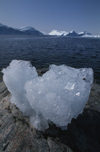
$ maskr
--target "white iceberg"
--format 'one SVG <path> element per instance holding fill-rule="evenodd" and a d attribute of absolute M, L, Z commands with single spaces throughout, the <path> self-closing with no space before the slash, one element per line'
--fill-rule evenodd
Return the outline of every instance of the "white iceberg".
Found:
<path fill-rule="evenodd" d="M 70 123 L 72 118 L 76 118 L 83 110 L 88 99 L 91 87 L 93 80 L 93 70 L 90 68 L 84 68 L 78 69 L 72 68 L 68 66 L 62 65 L 61 66 L 51 65 L 49 69 L 46 73 L 39 77 L 34 66 L 33 68 L 30 63 L 26 61 L 23 61 L 13 60 L 7 68 L 3 69 L 3 79 L 8 89 L 11 93 L 12 97 L 11 98 L 11 102 L 15 103 L 18 108 L 26 115 L 28 115 L 33 126 L 39 130 L 44 130 L 48 128 L 49 127 L 48 122 L 51 121 L 57 126 L 62 128 L 65 127 L 67 128 L 68 123 Z"/>

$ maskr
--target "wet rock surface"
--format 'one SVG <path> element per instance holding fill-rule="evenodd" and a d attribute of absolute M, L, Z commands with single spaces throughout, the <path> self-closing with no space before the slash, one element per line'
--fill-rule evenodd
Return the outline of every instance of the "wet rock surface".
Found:
<path fill-rule="evenodd" d="M 0 102 L 1 100 L 1 99 L 9 94 L 9 93 L 4 83 L 3 82 L 2 80 L 0 83 Z"/>
<path fill-rule="evenodd" d="M 100 100 L 100 86 L 96 84 L 93 85 L 90 97 L 88 102 L 85 108 L 83 113 L 79 115 L 77 119 L 73 119 L 71 123 L 72 124 L 69 124 L 66 131 L 63 131 L 59 128 L 52 124 L 50 126 L 44 133 L 42 132 L 37 131 L 29 122 L 28 118 L 23 116 L 23 115 L 16 106 L 12 104 L 9 102 L 10 98 L 10 95 L 6 88 L 6 87 L 3 82 L 0 82 L 0 152 L 72 152 L 72 150 L 75 152 L 100 152 Z"/>

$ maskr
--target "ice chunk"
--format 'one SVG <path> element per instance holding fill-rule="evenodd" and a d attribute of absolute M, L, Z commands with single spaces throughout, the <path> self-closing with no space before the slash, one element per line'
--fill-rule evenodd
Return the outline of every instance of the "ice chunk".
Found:
<path fill-rule="evenodd" d="M 33 79 L 38 76 L 35 68 L 31 66 L 32 65 L 28 62 L 24 61 L 13 60 L 10 64 L 6 69 L 3 69 L 3 73 L 4 73 L 3 79 L 9 91 L 11 92 L 12 96 L 11 101 L 16 104 L 16 106 L 20 108 L 20 110 L 26 114 L 28 112 L 30 112 L 30 105 L 26 98 L 26 92 L 24 88 L 26 82 L 32 79 Z"/>
<path fill-rule="evenodd" d="M 11 102 L 15 103 L 18 108 L 25 114 L 29 116 L 31 122 L 34 126 L 35 127 L 40 130 L 44 130 L 49 127 L 48 122 L 51 121 L 58 126 L 62 128 L 64 128 L 70 123 L 72 118 L 75 118 L 82 112 L 85 105 L 88 99 L 91 87 L 91 85 L 93 81 L 93 70 L 90 68 L 84 68 L 78 69 L 72 68 L 68 66 L 62 65 L 61 66 L 51 65 L 49 69 L 46 73 L 39 77 L 34 66 L 33 68 L 28 61 L 21 61 L 13 60 L 10 64 L 6 69 L 3 69 L 3 79 L 5 83 L 12 95 Z"/>

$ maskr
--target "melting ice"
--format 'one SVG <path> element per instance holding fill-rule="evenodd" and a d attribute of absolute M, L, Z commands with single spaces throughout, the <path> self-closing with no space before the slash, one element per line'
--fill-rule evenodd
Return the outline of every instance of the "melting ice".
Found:
<path fill-rule="evenodd" d="M 93 80 L 93 70 L 90 68 L 86 68 L 76 69 L 68 66 L 62 65 L 59 66 L 53 65 L 50 66 L 48 71 L 44 74 L 42 76 L 38 76 L 36 69 L 36 68 L 31 66 L 30 62 L 17 60 L 13 60 L 8 67 L 2 70 L 3 74 L 3 79 L 7 87 L 11 94 L 11 102 L 15 104 L 24 114 L 30 117 L 30 120 L 34 127 L 39 130 L 44 130 L 48 128 L 49 126 L 49 121 L 53 122 L 57 126 L 62 128 L 65 127 L 67 128 L 68 123 L 70 123 L 72 118 L 76 118 L 83 110 L 88 99 L 91 87 Z"/>

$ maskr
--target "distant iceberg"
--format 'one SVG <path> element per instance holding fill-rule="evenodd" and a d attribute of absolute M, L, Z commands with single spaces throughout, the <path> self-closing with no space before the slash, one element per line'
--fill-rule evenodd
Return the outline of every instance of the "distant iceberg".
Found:
<path fill-rule="evenodd" d="M 48 71 L 42 76 L 38 76 L 37 72 L 35 67 L 31 67 L 33 66 L 29 63 L 30 62 L 24 61 L 13 60 L 7 68 L 3 69 L 3 79 L 6 85 L 12 96 L 11 97 L 11 102 L 15 104 L 24 114 L 30 117 L 30 120 L 34 127 L 38 129 L 39 130 L 44 130 L 48 128 L 49 126 L 48 122 L 52 122 L 57 125 L 56 126 L 67 129 L 67 125 L 71 122 L 72 118 L 76 118 L 83 110 L 88 99 L 92 83 L 93 83 L 93 70 L 90 68 L 86 68 L 76 69 L 68 66 L 62 65 L 61 66 L 51 65 Z"/>

